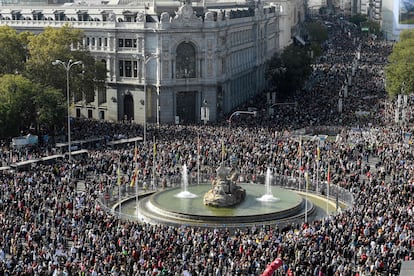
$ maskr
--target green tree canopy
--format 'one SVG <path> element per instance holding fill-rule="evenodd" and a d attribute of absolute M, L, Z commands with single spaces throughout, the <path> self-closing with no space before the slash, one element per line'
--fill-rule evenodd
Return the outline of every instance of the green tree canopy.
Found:
<path fill-rule="evenodd" d="M 73 66 L 70 70 L 70 91 L 74 99 L 79 100 L 84 99 L 88 102 L 93 100 L 96 86 L 102 84 L 106 76 L 106 71 L 101 69 L 104 67 L 100 61 L 96 61 L 92 56 L 81 44 L 83 35 L 82 31 L 73 28 L 66 25 L 60 28 L 46 28 L 44 32 L 35 36 L 30 37 L 28 46 L 29 54 L 29 58 L 27 62 L 26 71 L 27 76 L 34 81 L 41 84 L 46 87 L 51 86 L 59 89 L 64 92 L 66 98 L 66 71 L 62 64 L 54 65 L 51 63 L 56 60 L 60 60 L 66 62 L 70 60 L 77 61 L 82 61 L 82 66 Z"/>
<path fill-rule="evenodd" d="M 327 27 L 320 22 L 316 21 L 310 21 L 312 22 L 307 22 L 305 25 L 306 30 L 309 37 L 310 44 L 310 50 L 313 51 L 313 56 L 316 57 L 321 55 L 322 54 L 322 50 L 321 46 L 328 38 L 328 36 Z"/>
<path fill-rule="evenodd" d="M 37 88 L 33 85 L 31 81 L 20 75 L 8 74 L 0 77 L 0 131 L 3 137 L 12 136 L 19 134 L 19 132 L 28 128 L 35 119 L 36 109 L 33 101 Z"/>
<path fill-rule="evenodd" d="M 320 22 L 316 21 L 311 21 L 313 22 L 306 22 L 305 27 L 309 36 L 309 40 L 312 42 L 317 42 L 315 43 L 321 44 L 327 40 L 328 36 L 327 27 Z"/>
<path fill-rule="evenodd" d="M 292 95 L 296 90 L 301 89 L 312 71 L 311 64 L 311 59 L 309 55 L 309 48 L 297 46 L 293 44 L 285 48 L 285 49 L 281 55 L 276 54 L 267 64 L 266 77 L 275 88 L 276 88 L 278 97 L 281 101 Z"/>
<path fill-rule="evenodd" d="M 40 126 L 50 132 L 66 123 L 66 71 L 63 65 L 59 64 L 55 66 L 51 63 L 57 59 L 65 63 L 70 60 L 77 61 L 82 61 L 82 65 L 73 66 L 70 71 L 70 91 L 77 101 L 84 99 L 87 103 L 93 101 L 96 88 L 105 84 L 106 72 L 105 63 L 95 60 L 91 54 L 79 45 L 84 35 L 81 31 L 68 26 L 60 28 L 47 28 L 41 33 L 36 35 L 29 32 L 22 32 L 18 33 L 10 27 L 2 26 L 0 32 L 0 137 L 8 137 L 16 135 L 21 131 L 26 131 L 29 127 Z"/>
<path fill-rule="evenodd" d="M 0 26 L 0 75 L 9 74 L 13 74 L 17 72 L 21 72 L 24 67 L 24 63 L 26 58 L 25 41 L 26 36 L 17 34 L 15 30 L 8 26 Z"/>
<path fill-rule="evenodd" d="M 20 75 L 12 74 L 6 74 L 0 78 L 0 128 L 1 138 L 14 136 L 18 135 L 21 130 L 25 132 L 39 124 L 43 128 L 53 132 L 54 127 L 59 127 L 63 125 L 65 121 L 66 107 L 66 103 L 59 90 L 49 87 L 45 88 Z"/>
<path fill-rule="evenodd" d="M 368 19 L 366 15 L 361 14 L 357 14 L 349 18 L 349 22 L 353 23 L 358 26 L 362 25 L 360 24 L 367 21 Z"/>
<path fill-rule="evenodd" d="M 389 64 L 385 67 L 386 85 L 386 90 L 390 98 L 394 98 L 397 94 L 408 94 L 413 93 L 414 85 L 414 30 L 403 30 L 400 35 L 400 41 L 396 43 L 390 56 L 389 57 Z"/>
<path fill-rule="evenodd" d="M 55 129 L 58 128 L 66 124 L 67 109 L 66 102 L 62 97 L 60 91 L 54 88 L 47 87 L 41 90 L 41 93 L 37 93 L 35 97 L 36 113 L 37 117 L 36 120 L 38 125 L 44 130 L 48 133 L 54 133 Z"/>

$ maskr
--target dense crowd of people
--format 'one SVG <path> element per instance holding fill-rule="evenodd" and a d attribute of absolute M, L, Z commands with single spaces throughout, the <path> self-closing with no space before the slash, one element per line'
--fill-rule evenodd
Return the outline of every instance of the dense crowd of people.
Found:
<path fill-rule="evenodd" d="M 275 116 L 266 112 L 266 102 L 262 98 L 254 102 L 263 104 L 257 117 L 235 118 L 230 129 L 226 123 L 198 126 L 162 125 L 155 131 L 148 129 L 148 137 L 156 136 L 156 145 L 138 143 L 136 152 L 133 146 L 91 149 L 87 159 L 74 159 L 72 164 L 60 159 L 51 164 L 37 163 L 35 169 L 16 171 L 5 170 L 0 172 L 0 274 L 6 275 L 260 275 L 277 256 L 283 260 L 283 266 L 276 271 L 275 275 L 398 275 L 402 261 L 414 259 L 413 211 L 414 171 L 409 123 L 403 127 L 392 124 L 393 105 L 387 103 L 383 82 L 383 68 L 392 47 L 387 43 L 362 34 L 339 21 L 335 27 L 331 28 L 324 58 L 315 64 L 310 86 L 293 97 L 297 107 L 279 106 Z M 118 184 L 118 167 L 122 172 L 122 185 L 128 185 L 137 168 L 137 183 L 142 186 L 156 176 L 155 188 L 171 185 L 180 174 L 182 165 L 186 164 L 191 175 L 195 174 L 199 166 L 204 174 L 212 174 L 219 163 L 231 157 L 238 162 L 241 182 L 253 181 L 270 167 L 274 174 L 298 177 L 305 168 L 312 175 L 319 175 L 321 180 L 326 180 L 329 166 L 332 174 L 332 183 L 348 190 L 354 194 L 354 205 L 318 220 L 282 228 L 277 225 L 248 227 L 238 229 L 181 227 L 122 220 L 102 207 L 97 200 L 104 192 Z M 77 120 L 73 122 L 75 140 L 105 135 L 104 141 L 143 134 L 140 125 Z M 307 134 L 327 134 L 335 139 L 317 140 L 300 138 L 296 133 Z M 18 157 L 24 159 L 30 154 L 37 157 L 50 153 L 48 149 L 38 149 Z M 77 191 L 76 178 L 87 179 L 84 192 Z M 1 150 L 1 158 L 10 161 L 14 153 Z M 343 111 L 338 108 L 338 99 L 343 98 Z"/>

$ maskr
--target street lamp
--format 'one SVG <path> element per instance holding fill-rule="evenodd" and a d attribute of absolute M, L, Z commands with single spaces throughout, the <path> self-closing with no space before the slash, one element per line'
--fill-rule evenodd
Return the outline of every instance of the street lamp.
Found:
<path fill-rule="evenodd" d="M 151 54 L 143 54 L 139 56 L 133 55 L 134 57 L 143 62 L 143 70 L 144 92 L 144 103 L 143 101 L 144 109 L 144 144 L 146 144 L 146 134 L 147 126 L 146 128 L 147 114 L 147 85 L 146 70 L 146 66 L 149 61 L 154 58 L 158 58 L 158 55 L 153 53 L 149 53 Z M 157 124 L 158 122 L 158 116 L 159 118 L 158 112 L 159 108 L 157 106 Z M 158 106 L 158 101 L 157 104 Z"/>
<path fill-rule="evenodd" d="M 253 115 L 255 117 L 257 115 L 257 111 L 237 111 L 233 112 L 229 118 L 229 129 L 231 129 L 231 120 L 233 116 L 237 116 L 241 114 L 246 114 Z"/>
<path fill-rule="evenodd" d="M 81 65 L 83 61 L 77 61 L 73 62 L 70 58 L 70 60 L 66 62 L 59 60 L 52 62 L 53 65 L 62 65 L 66 71 L 67 91 L 67 111 L 68 137 L 68 150 L 69 162 L 71 162 L 71 140 L 70 119 L 70 89 L 69 82 L 70 84 L 69 75 L 70 69 L 75 65 Z"/>

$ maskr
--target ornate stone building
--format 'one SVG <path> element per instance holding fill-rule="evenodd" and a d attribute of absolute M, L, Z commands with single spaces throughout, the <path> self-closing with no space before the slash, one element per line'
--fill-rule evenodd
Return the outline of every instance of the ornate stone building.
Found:
<path fill-rule="evenodd" d="M 74 116 L 116 121 L 123 120 L 132 120 L 138 123 L 146 122 L 157 123 L 198 122 L 204 119 L 212 121 L 224 115 L 262 90 L 266 85 L 264 75 L 265 63 L 272 55 L 291 41 L 290 26 L 286 26 L 281 34 L 280 19 L 287 14 L 280 5 L 250 2 L 236 6 L 232 3 L 216 2 L 212 3 L 168 2 L 146 5 L 142 3 L 126 4 L 103 1 L 100 5 L 67 3 L 62 5 L 0 5 L 0 24 L 10 26 L 20 31 L 25 30 L 40 32 L 47 26 L 58 27 L 67 24 L 84 31 L 83 45 L 87 47 L 96 58 L 106 63 L 107 71 L 107 87 L 97 92 L 93 102 L 87 103 L 80 101 L 75 103 Z M 290 22 L 285 17 L 284 22 Z"/>

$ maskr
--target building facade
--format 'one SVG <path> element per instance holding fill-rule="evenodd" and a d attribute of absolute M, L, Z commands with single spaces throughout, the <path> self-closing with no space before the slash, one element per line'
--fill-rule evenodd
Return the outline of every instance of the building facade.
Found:
<path fill-rule="evenodd" d="M 189 1 L 183 3 L 171 2 L 154 5 L 103 4 L 97 5 L 68 3 L 61 5 L 0 5 L 0 24 L 10 26 L 20 31 L 27 30 L 40 33 L 46 26 L 59 27 L 65 24 L 84 30 L 84 36 L 82 44 L 88 48 L 95 57 L 106 64 L 107 72 L 107 84 L 105 88 L 97 91 L 93 102 L 86 103 L 82 100 L 75 102 L 74 116 L 113 121 L 127 120 L 139 123 L 196 123 L 204 120 L 213 121 L 221 117 L 265 88 L 265 64 L 275 53 L 290 43 L 293 31 L 291 21 L 301 21 L 297 18 L 297 12 L 292 13 L 287 4 L 285 10 L 282 5 L 256 2 L 239 5 L 215 2 L 208 5 L 204 3 L 193 3 Z"/>

